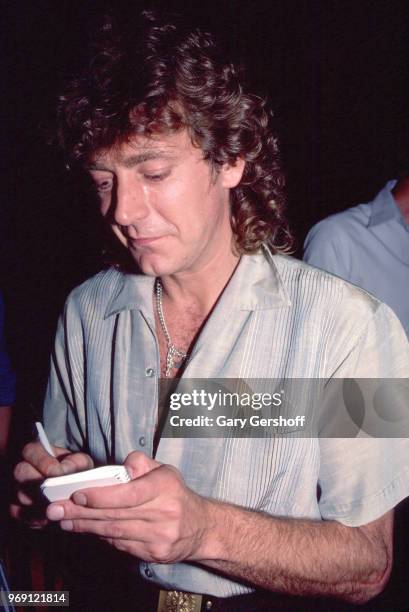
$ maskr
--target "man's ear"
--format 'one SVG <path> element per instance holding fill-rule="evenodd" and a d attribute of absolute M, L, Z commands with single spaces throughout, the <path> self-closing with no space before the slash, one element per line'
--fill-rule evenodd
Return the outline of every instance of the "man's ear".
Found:
<path fill-rule="evenodd" d="M 234 188 L 239 184 L 243 174 L 245 166 L 245 161 L 241 158 L 237 158 L 233 164 L 229 164 L 227 163 L 223 164 L 221 171 L 222 186 L 226 188 Z"/>

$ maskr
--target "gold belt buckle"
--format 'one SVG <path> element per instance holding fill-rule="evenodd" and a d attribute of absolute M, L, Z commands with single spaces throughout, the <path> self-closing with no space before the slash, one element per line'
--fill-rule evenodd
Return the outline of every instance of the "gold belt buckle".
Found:
<path fill-rule="evenodd" d="M 157 612 L 200 612 L 203 598 L 202 595 L 173 590 L 173 591 L 160 590 Z"/>

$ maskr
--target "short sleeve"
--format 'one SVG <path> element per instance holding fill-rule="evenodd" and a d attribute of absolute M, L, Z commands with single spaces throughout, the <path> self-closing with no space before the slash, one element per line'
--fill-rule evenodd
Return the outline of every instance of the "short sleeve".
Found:
<path fill-rule="evenodd" d="M 335 520 L 349 526 L 357 526 L 366 524 L 380 517 L 409 495 L 409 437 L 401 437 L 409 432 L 409 398 L 407 393 L 409 374 L 409 344 L 405 333 L 397 318 L 387 306 L 380 304 L 362 331 L 348 355 L 333 375 L 338 379 L 369 379 L 393 379 L 402 388 L 406 389 L 405 393 L 396 393 L 389 405 L 387 398 L 382 406 L 375 406 L 388 420 L 388 410 L 392 422 L 397 407 L 391 403 L 400 402 L 400 414 L 404 416 L 405 423 L 394 426 L 395 437 L 384 437 L 364 428 L 348 437 L 324 437 L 336 417 L 333 404 L 324 405 L 321 419 L 324 424 L 324 436 L 320 438 L 320 465 L 319 482 L 321 493 L 319 504 L 321 515 L 325 520 Z M 365 404 L 365 410 L 374 410 L 374 405 Z"/>

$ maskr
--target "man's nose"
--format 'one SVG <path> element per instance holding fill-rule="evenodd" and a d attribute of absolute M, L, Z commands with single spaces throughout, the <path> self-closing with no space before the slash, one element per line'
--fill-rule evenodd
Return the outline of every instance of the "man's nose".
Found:
<path fill-rule="evenodd" d="M 149 207 L 146 194 L 142 186 L 136 181 L 125 180 L 121 181 L 119 180 L 117 185 L 115 206 L 114 211 L 114 219 L 116 224 L 123 226 L 128 226 L 146 217 L 149 213 Z"/>

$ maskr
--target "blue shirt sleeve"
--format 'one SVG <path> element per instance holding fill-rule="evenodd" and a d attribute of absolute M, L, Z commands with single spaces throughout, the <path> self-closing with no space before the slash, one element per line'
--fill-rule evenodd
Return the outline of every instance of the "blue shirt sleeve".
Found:
<path fill-rule="evenodd" d="M 4 332 L 4 302 L 0 293 L 0 406 L 5 406 L 14 403 L 15 399 L 15 385 L 16 381 L 14 373 L 11 367 L 10 361 L 6 351 Z"/>

